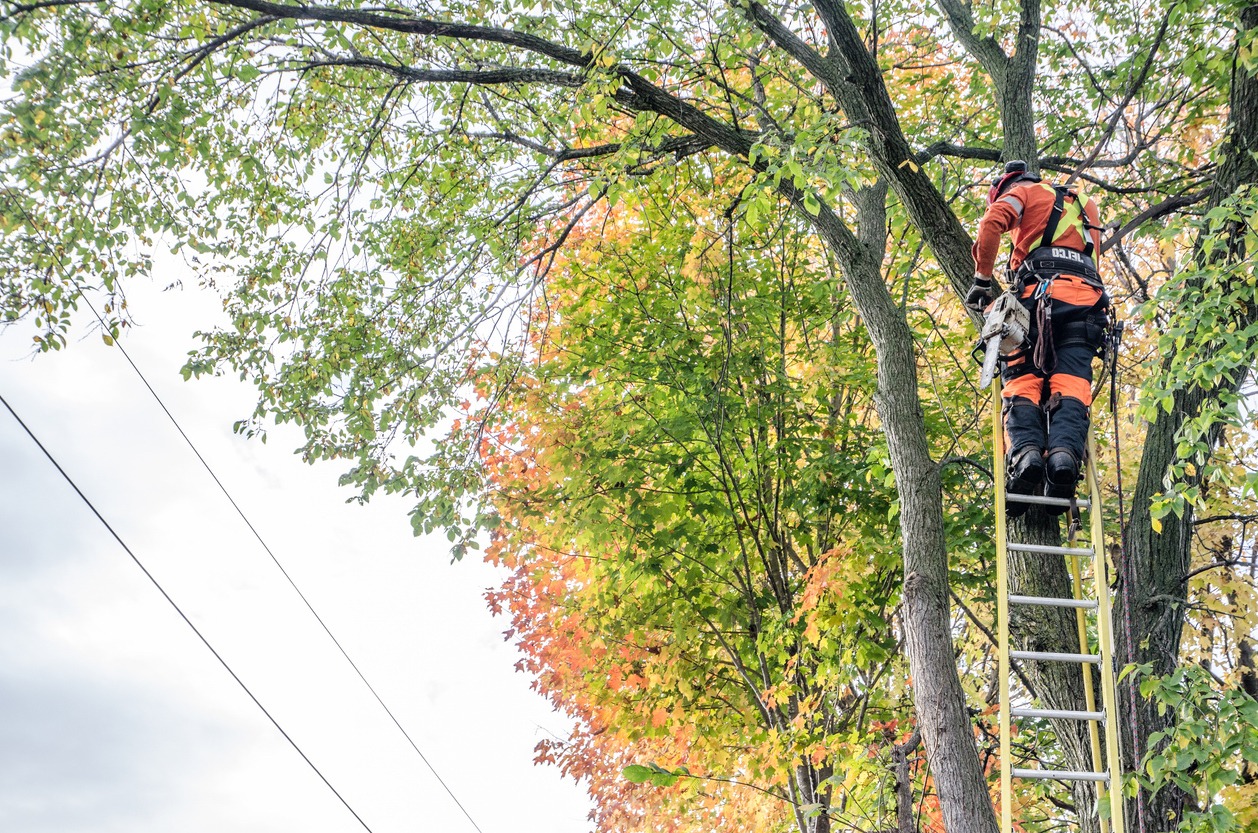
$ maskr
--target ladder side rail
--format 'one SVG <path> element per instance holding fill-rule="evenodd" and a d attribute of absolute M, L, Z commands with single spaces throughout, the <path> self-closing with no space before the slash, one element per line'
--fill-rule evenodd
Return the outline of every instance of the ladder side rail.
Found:
<path fill-rule="evenodd" d="M 1125 833 L 1121 774 L 1122 770 L 1119 737 L 1119 725 L 1114 664 L 1115 650 L 1112 625 L 1112 615 L 1102 512 L 1094 511 L 1090 515 L 1092 544 L 1098 555 L 1092 562 L 1096 596 L 1099 604 L 1097 615 L 1098 651 L 1103 657 L 1100 667 L 1103 708 L 1109 718 L 1105 722 L 1105 744 L 1109 775 L 1110 827 L 1114 833 Z M 1087 439 L 1089 464 L 1086 469 L 1088 485 L 1093 507 L 1102 506 L 1098 475 L 1095 468 L 1096 452 L 1094 434 L 1089 430 Z"/>
<path fill-rule="evenodd" d="M 1100 773 L 1105 771 L 1102 754 L 1100 728 L 1096 722 L 1089 722 L 1088 727 L 1093 772 Z M 1088 711 L 1097 711 L 1097 705 L 1091 663 L 1083 663 L 1081 667 L 1086 707 Z M 1079 559 L 1069 559 L 1073 595 L 1076 600 L 1082 601 L 1083 577 Z M 1086 612 L 1081 608 L 1076 608 L 1076 621 L 1079 650 L 1085 653 L 1088 648 Z M 1106 799 L 1106 784 L 1098 781 L 1096 785 L 1098 804 Z M 1107 819 L 1101 814 L 1099 821 L 1100 833 L 1110 833 Z M 1097 650 L 1102 660 L 1097 665 L 1103 664 L 1108 656 L 1104 651 Z M 1107 723 L 1113 723 L 1113 712 L 1106 711 Z"/>
<path fill-rule="evenodd" d="M 998 378 L 992 385 L 994 402 L 993 415 L 993 445 L 994 459 L 993 468 L 996 494 L 995 507 L 997 562 L 997 617 L 999 668 L 999 706 L 1001 833 L 1013 833 L 1012 808 L 1012 775 L 1013 767 L 1011 743 L 1010 685 L 1011 667 L 1009 636 L 1009 602 L 1007 532 L 1003 423 L 1001 419 L 1002 407 L 1000 383 Z"/>

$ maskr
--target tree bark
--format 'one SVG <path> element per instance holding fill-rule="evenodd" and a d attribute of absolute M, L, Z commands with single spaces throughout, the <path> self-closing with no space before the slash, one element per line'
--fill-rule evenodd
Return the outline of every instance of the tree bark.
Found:
<path fill-rule="evenodd" d="M 967 51 L 978 61 L 993 81 L 1002 123 L 1001 158 L 1005 161 L 1020 159 L 1027 162 L 1030 173 L 1039 173 L 1038 144 L 1035 133 L 1035 113 L 1032 100 L 1041 23 L 1040 0 L 1023 0 L 1014 53 L 1008 56 L 992 36 L 980 37 L 975 34 L 975 22 L 968 6 L 958 0 L 937 0 L 954 34 Z"/>
<path fill-rule="evenodd" d="M 931 458 L 918 391 L 914 341 L 907 320 L 881 279 L 880 264 L 824 204 L 814 222 L 823 239 L 837 252 L 851 293 L 872 338 L 877 358 L 876 406 L 886 434 L 899 496 L 904 569 L 903 621 L 917 716 L 939 798 L 946 829 L 968 833 L 995 833 L 997 826 L 977 752 L 971 722 L 953 658 L 946 546 L 939 467 Z"/>
<path fill-rule="evenodd" d="M 1185 421 L 1198 415 L 1206 399 L 1240 387 L 1244 378 L 1230 378 L 1210 388 L 1193 387 L 1176 392 L 1170 413 L 1162 411 L 1147 428 L 1119 575 L 1122 588 L 1115 607 L 1117 651 L 1119 662 L 1149 663 L 1155 675 L 1167 674 L 1177 666 L 1184 616 L 1194 514 L 1190 505 L 1180 518 L 1173 515 L 1163 518 L 1161 534 L 1153 531 L 1150 502 L 1163 488 L 1168 469 L 1175 461 L 1176 435 Z M 1228 132 L 1224 154 L 1208 205 L 1216 206 L 1241 187 L 1258 183 L 1258 81 L 1234 59 Z M 1159 714 L 1155 704 L 1139 698 L 1132 681 L 1119 692 L 1126 766 L 1134 767 L 1146 751 L 1149 735 L 1173 726 L 1174 713 Z M 1139 808 L 1129 801 L 1129 812 L 1134 819 L 1141 810 L 1150 831 L 1173 831 L 1192 797 L 1169 785 Z M 1258 4 L 1241 10 L 1238 43 L 1258 28 Z M 1197 263 L 1205 260 L 1204 239 L 1198 239 L 1194 253 Z M 1240 326 L 1246 326 L 1258 317 L 1251 308 Z M 1222 257 L 1235 257 L 1236 252 L 1223 252 Z M 1134 700 L 1135 721 L 1129 719 Z M 1217 431 L 1210 445 L 1218 441 Z"/>

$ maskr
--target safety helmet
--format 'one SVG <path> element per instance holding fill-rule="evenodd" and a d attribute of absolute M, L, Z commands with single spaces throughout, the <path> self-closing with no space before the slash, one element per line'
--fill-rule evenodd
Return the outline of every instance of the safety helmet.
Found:
<path fill-rule="evenodd" d="M 992 181 L 992 184 L 987 196 L 987 205 L 992 205 L 1006 188 L 1018 180 L 1025 177 L 1031 179 L 1035 178 L 1027 175 L 1027 162 L 1020 160 L 1012 160 L 1004 165 L 1004 173 Z"/>

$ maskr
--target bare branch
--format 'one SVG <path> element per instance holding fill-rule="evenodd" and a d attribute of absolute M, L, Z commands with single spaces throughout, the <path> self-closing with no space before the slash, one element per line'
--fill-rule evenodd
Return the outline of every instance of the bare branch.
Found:
<path fill-rule="evenodd" d="M 1147 79 L 1155 57 L 1162 43 L 1169 25 L 1170 15 L 1163 16 L 1163 18 L 1152 44 L 1149 48 L 1145 62 L 1134 82 L 1132 83 L 1123 99 L 1116 105 L 1106 123 L 1105 131 L 1092 152 L 1066 180 L 1065 184 L 1069 185 L 1086 169 L 1093 164 L 1113 135 L 1125 109 L 1144 84 Z M 1143 142 L 1137 142 L 1132 152 L 1135 153 L 1142 149 Z"/>
<path fill-rule="evenodd" d="M 1179 209 L 1199 203 L 1211 195 L 1211 188 L 1205 188 L 1197 192 L 1173 196 L 1147 208 L 1116 230 L 1101 243 L 1100 252 L 1103 253 L 1122 240 L 1125 236 L 1149 221 L 1165 216 Z"/>
<path fill-rule="evenodd" d="M 509 131 L 481 132 L 466 134 L 472 138 L 498 139 L 522 146 L 560 162 L 599 157 L 616 153 L 624 146 L 620 143 L 611 143 L 589 147 L 556 149 L 518 135 Z M 693 135 L 666 138 L 654 146 L 642 148 L 652 157 L 673 156 L 679 159 L 710 148 L 712 143 Z"/>
<path fill-rule="evenodd" d="M 968 52 L 978 60 L 988 74 L 999 84 L 1003 84 L 1010 60 L 993 36 L 980 37 L 974 33 L 975 22 L 969 9 L 958 0 L 936 0 L 937 4 L 944 13 L 954 34 Z"/>
<path fill-rule="evenodd" d="M 1258 520 L 1258 514 L 1222 514 L 1193 519 L 1193 524 L 1198 525 L 1228 521 L 1233 522 L 1249 523 Z"/>
<path fill-rule="evenodd" d="M 995 480 L 992 471 L 988 468 L 972 458 L 965 456 L 954 455 L 943 459 L 939 464 L 940 469 L 956 464 L 966 464 L 976 469 L 984 475 L 990 480 Z"/>
<path fill-rule="evenodd" d="M 757 2 L 751 2 L 748 6 L 749 15 L 756 26 L 770 38 L 774 43 L 802 65 L 807 71 L 822 82 L 831 93 L 842 101 L 842 88 L 849 86 L 842 73 L 841 67 L 824 56 L 812 46 L 801 39 L 765 7 Z"/>
<path fill-rule="evenodd" d="M 534 35 L 503 28 L 441 21 L 416 17 L 399 12 L 382 13 L 314 5 L 296 5 L 258 0 L 210 0 L 213 4 L 253 10 L 262 14 L 284 19 L 337 22 L 410 34 L 454 38 L 465 40 L 496 43 L 520 48 L 574 66 L 584 68 L 590 66 L 594 58 L 593 53 L 585 53 Z"/>
<path fill-rule="evenodd" d="M 375 69 L 391 74 L 401 80 L 420 83 L 466 83 L 480 85 L 515 84 L 548 84 L 566 87 L 579 87 L 586 81 L 581 75 L 539 68 L 503 68 L 487 70 L 446 70 L 422 69 L 389 63 L 381 60 L 367 57 L 347 57 L 303 62 L 303 68 L 327 67 L 353 67 Z"/>

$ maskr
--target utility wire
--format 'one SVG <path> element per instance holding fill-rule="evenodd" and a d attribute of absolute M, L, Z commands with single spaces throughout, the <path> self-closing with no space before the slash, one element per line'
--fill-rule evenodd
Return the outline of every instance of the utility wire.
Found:
<path fill-rule="evenodd" d="M 233 508 L 356 674 L 412 748 L 478 833 L 483 831 L 406 730 L 336 637 L 288 572 L 176 419 L 118 339 L 114 339 L 113 346 L 118 348 L 123 356 Z M 78 288 L 79 295 L 101 324 L 106 327 L 103 319 L 83 292 Z"/>
<path fill-rule="evenodd" d="M 180 435 L 244 523 L 371 694 L 434 777 L 478 833 L 483 831 L 387 705 L 307 598 L 198 449 L 118 339 L 113 339 L 113 345 L 118 349 Z M 105 321 L 83 291 L 78 282 L 74 280 L 73 287 L 103 328 L 108 329 Z M 37 230 L 53 260 L 65 275 L 70 275 L 59 254 L 41 230 Z M 19 203 L 15 203 L 31 225 L 35 227 L 34 220 Z"/>
<path fill-rule="evenodd" d="M 52 455 L 4 397 L 0 393 L 0 401 L 71 487 L 182 619 L 267 718 L 368 833 L 374 833 L 368 825 L 272 715 L 161 585 Z"/>

